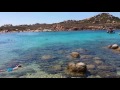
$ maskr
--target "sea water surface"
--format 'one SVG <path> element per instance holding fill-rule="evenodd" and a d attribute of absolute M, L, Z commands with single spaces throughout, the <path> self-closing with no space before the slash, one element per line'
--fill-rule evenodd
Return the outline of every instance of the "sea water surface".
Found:
<path fill-rule="evenodd" d="M 113 50 L 106 48 L 107 46 L 112 44 L 116 44 L 120 45 L 120 34 L 119 36 L 120 31 L 118 30 L 114 33 L 116 34 L 111 34 L 105 33 L 107 32 L 103 30 L 95 31 L 86 30 L 84 31 L 79 31 L 59 32 L 24 32 L 16 33 L 18 32 L 12 33 L 1 33 L 0 36 L 0 69 L 6 69 L 9 67 L 13 67 L 17 64 L 22 64 L 22 68 L 12 72 L 0 72 L 0 77 L 3 78 L 19 78 L 21 77 L 26 78 L 30 77 L 35 78 L 33 77 L 41 78 L 58 77 L 56 78 L 62 77 L 66 77 L 70 76 L 65 73 L 65 67 L 66 69 L 68 63 L 71 62 L 81 62 L 81 61 L 89 65 L 94 65 L 95 67 L 96 68 L 90 70 L 89 73 L 88 78 L 91 77 L 103 77 L 101 78 L 108 77 L 108 78 L 115 77 L 119 77 L 120 71 L 120 53 L 118 52 L 114 52 Z M 80 53 L 82 58 L 75 59 L 71 59 L 70 57 L 70 53 L 76 51 Z M 98 61 L 92 60 L 96 57 L 99 57 L 100 59 L 99 61 L 97 60 Z M 101 61 L 102 63 L 99 62 Z"/>

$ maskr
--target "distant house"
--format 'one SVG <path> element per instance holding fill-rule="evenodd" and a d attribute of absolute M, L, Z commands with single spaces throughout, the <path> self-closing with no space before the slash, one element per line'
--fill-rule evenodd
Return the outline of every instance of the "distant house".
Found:
<path fill-rule="evenodd" d="M 43 32 L 51 32 L 53 30 L 48 29 L 44 29 Z"/>

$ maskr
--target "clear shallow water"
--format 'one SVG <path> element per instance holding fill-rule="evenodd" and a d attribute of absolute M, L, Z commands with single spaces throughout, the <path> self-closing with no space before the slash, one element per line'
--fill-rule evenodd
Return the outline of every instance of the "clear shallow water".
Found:
<path fill-rule="evenodd" d="M 114 34 L 109 34 L 104 31 L 72 31 L 70 32 L 38 32 L 40 33 L 33 32 L 13 33 L 0 34 L 0 68 L 3 69 L 14 66 L 16 63 L 20 63 L 24 65 L 24 67 L 26 67 L 33 64 L 33 63 L 39 66 L 40 67 L 32 67 L 31 65 L 31 72 L 30 72 L 23 70 L 25 72 L 22 74 L 20 74 L 18 70 L 18 72 L 14 74 L 7 73 L 4 75 L 0 74 L 1 77 L 5 76 L 7 77 L 11 76 L 12 77 L 17 77 L 26 75 L 28 73 L 37 73 L 36 68 L 41 69 L 39 70 L 43 71 L 48 74 L 60 74 L 58 73 L 65 75 L 64 70 L 67 64 L 72 61 L 74 61 L 69 58 L 66 57 L 73 51 L 76 51 L 81 48 L 87 50 L 87 52 L 83 52 L 82 55 L 90 55 L 94 57 L 100 57 L 106 66 L 107 65 L 114 67 L 119 70 L 120 64 L 120 59 L 119 61 L 120 55 L 119 53 L 116 53 L 108 49 L 104 48 L 105 47 L 111 44 L 118 43 L 116 44 L 120 45 L 119 39 L 120 41 L 120 35 L 117 33 L 120 33 L 120 31 L 116 31 L 116 33 Z M 82 61 L 88 64 L 94 64 L 92 60 L 76 59 L 75 62 Z M 51 59 L 47 60 L 42 60 L 41 57 L 45 55 L 51 55 L 52 57 Z M 59 70 L 57 70 L 50 67 L 52 66 L 56 66 L 57 68 L 57 65 L 61 65 L 61 69 Z M 96 68 L 97 74 L 94 75 L 98 75 L 100 71 L 101 70 Z M 118 73 L 115 71 L 110 73 L 114 74 Z M 80 52 L 81 54 L 81 51 L 77 51 Z M 102 72 L 104 71 L 103 69 Z"/>

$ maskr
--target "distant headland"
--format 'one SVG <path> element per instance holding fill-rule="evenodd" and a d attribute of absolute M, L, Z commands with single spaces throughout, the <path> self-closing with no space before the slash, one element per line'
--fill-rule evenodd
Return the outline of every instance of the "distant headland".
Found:
<path fill-rule="evenodd" d="M 0 27 L 0 32 L 26 32 L 26 31 L 29 32 L 27 31 L 32 32 L 42 32 L 57 31 L 72 31 L 87 30 L 105 30 L 109 27 L 113 27 L 115 29 L 120 29 L 120 18 L 109 14 L 110 13 L 103 13 L 99 14 L 95 16 L 82 20 L 69 20 L 57 23 L 49 24 L 44 24 L 46 23 L 42 24 L 36 23 L 37 24 L 27 25 L 28 24 L 24 25 L 20 25 L 14 26 L 11 24 L 7 24 Z"/>

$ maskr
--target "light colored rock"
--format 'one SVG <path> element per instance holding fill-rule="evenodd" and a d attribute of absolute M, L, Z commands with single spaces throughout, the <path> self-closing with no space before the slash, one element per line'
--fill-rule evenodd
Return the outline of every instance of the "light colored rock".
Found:
<path fill-rule="evenodd" d="M 81 55 L 81 57 L 79 58 L 84 59 L 89 59 L 93 57 L 90 55 Z"/>
<path fill-rule="evenodd" d="M 62 69 L 61 65 L 56 65 L 51 67 L 53 68 L 51 69 L 58 70 L 62 70 Z"/>
<path fill-rule="evenodd" d="M 66 58 L 73 60 L 73 57 L 71 55 L 67 55 Z"/>
<path fill-rule="evenodd" d="M 50 55 L 45 55 L 40 58 L 43 60 L 48 60 L 54 58 Z"/>
<path fill-rule="evenodd" d="M 120 75 L 120 71 L 117 71 L 117 75 Z"/>
<path fill-rule="evenodd" d="M 93 61 L 97 64 L 103 64 L 103 62 L 99 60 L 98 60 Z"/>
<path fill-rule="evenodd" d="M 113 44 L 111 48 L 112 49 L 117 49 L 119 46 L 117 44 Z"/>
<path fill-rule="evenodd" d="M 79 58 L 80 56 L 81 55 L 77 52 L 72 52 L 70 55 L 74 58 Z"/>
<path fill-rule="evenodd" d="M 101 58 L 97 57 L 92 58 L 95 60 L 101 60 Z"/>

